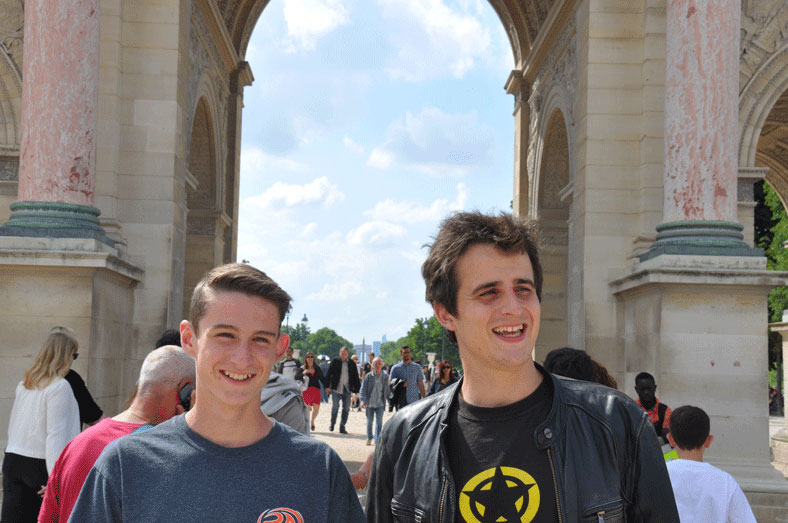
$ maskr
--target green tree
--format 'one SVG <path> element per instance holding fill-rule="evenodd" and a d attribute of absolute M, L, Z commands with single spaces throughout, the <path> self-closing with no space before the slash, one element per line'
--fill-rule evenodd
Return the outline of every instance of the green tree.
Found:
<path fill-rule="evenodd" d="M 400 360 L 399 348 L 406 345 L 410 347 L 413 360 L 420 361 L 423 365 L 428 363 L 427 352 L 435 352 L 436 359 L 440 359 L 442 353 L 445 359 L 451 360 L 453 367 L 461 370 L 461 363 L 457 348 L 444 338 L 444 329 L 435 316 L 427 318 L 417 318 L 408 333 L 392 344 L 381 350 L 385 362 L 390 365 Z"/>
<path fill-rule="evenodd" d="M 344 345 L 348 348 L 351 355 L 355 352 L 353 348 L 353 343 L 337 334 L 334 330 L 327 327 L 323 327 L 315 332 L 308 335 L 306 339 L 306 348 L 302 350 L 302 355 L 305 350 L 312 351 L 315 355 L 325 354 L 331 358 L 339 357 L 339 351 Z"/>
<path fill-rule="evenodd" d="M 788 239 L 788 216 L 782 202 L 774 189 L 767 182 L 760 182 L 755 185 L 755 199 L 757 203 L 755 211 L 755 229 L 756 245 L 764 249 L 767 260 L 767 268 L 771 270 L 788 270 L 788 252 L 783 245 Z M 778 322 L 782 320 L 782 314 L 784 309 L 788 308 L 788 287 L 776 287 L 770 292 L 768 300 L 768 313 L 770 322 Z M 769 332 L 769 365 L 770 375 L 777 375 L 777 367 L 781 361 L 782 339 L 780 334 Z"/>

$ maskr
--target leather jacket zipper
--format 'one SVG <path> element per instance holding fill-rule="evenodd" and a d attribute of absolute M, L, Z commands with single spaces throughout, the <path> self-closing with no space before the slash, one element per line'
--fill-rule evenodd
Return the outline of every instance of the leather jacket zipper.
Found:
<path fill-rule="evenodd" d="M 562 510 L 561 510 L 559 494 L 558 487 L 557 478 L 550 448 L 547 448 L 548 461 L 549 461 L 553 479 L 554 490 L 556 503 L 556 507 L 558 516 L 559 523 L 563 523 Z M 600 518 L 599 522 L 604 522 L 604 519 L 598 514 Z M 603 512 L 599 514 L 605 514 Z"/>
<path fill-rule="evenodd" d="M 604 523 L 605 519 L 604 518 L 605 511 L 601 511 L 597 513 L 598 521 L 598 523 Z"/>
<path fill-rule="evenodd" d="M 438 518 L 439 523 L 443 523 L 443 516 L 444 504 L 446 496 L 447 486 L 447 481 L 445 477 L 443 479 L 443 483 L 440 503 L 439 514 L 439 520 Z"/>

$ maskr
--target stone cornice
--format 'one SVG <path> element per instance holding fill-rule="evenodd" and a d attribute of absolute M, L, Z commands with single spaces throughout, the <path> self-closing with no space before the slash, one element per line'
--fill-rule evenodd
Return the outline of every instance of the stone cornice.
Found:
<path fill-rule="evenodd" d="M 239 59 L 231 39 L 218 8 L 213 0 L 196 0 L 195 5 L 199 10 L 211 34 L 211 41 L 216 43 L 218 49 L 226 70 L 229 73 L 235 71 L 239 63 Z M 196 27 L 198 26 L 193 19 Z"/>
<path fill-rule="evenodd" d="M 555 39 L 561 32 L 569 17 L 573 14 L 576 4 L 576 0 L 561 0 L 554 5 L 541 28 L 537 37 L 524 61 L 522 77 L 527 80 L 532 81 L 541 67 L 542 63 L 552 47 Z"/>

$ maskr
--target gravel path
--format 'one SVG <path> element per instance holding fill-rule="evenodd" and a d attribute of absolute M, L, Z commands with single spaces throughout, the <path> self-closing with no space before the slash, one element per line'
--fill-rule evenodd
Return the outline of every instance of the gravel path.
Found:
<path fill-rule="evenodd" d="M 351 409 L 346 427 L 348 434 L 339 434 L 339 420 L 342 411 L 338 412 L 337 423 L 333 432 L 329 431 L 331 408 L 330 403 L 322 403 L 315 423 L 316 427 L 312 435 L 316 438 L 326 443 L 336 451 L 345 463 L 351 472 L 356 472 L 370 453 L 374 452 L 374 446 L 366 446 L 366 415 L 364 411 L 358 412 Z M 386 409 L 384 416 L 384 425 L 393 414 Z"/>

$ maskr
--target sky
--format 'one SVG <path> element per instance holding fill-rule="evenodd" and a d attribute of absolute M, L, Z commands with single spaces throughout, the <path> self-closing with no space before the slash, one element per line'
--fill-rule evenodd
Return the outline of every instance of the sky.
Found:
<path fill-rule="evenodd" d="M 272 276 L 293 298 L 292 325 L 307 315 L 312 332 L 327 325 L 355 344 L 404 336 L 417 318 L 431 316 L 420 269 L 441 219 L 456 210 L 509 211 L 513 188 L 513 97 L 502 88 L 513 66 L 511 47 L 499 18 L 486 0 L 272 0 L 259 18 L 246 54 L 256 81 L 245 89 L 242 134 L 238 256 Z"/>

